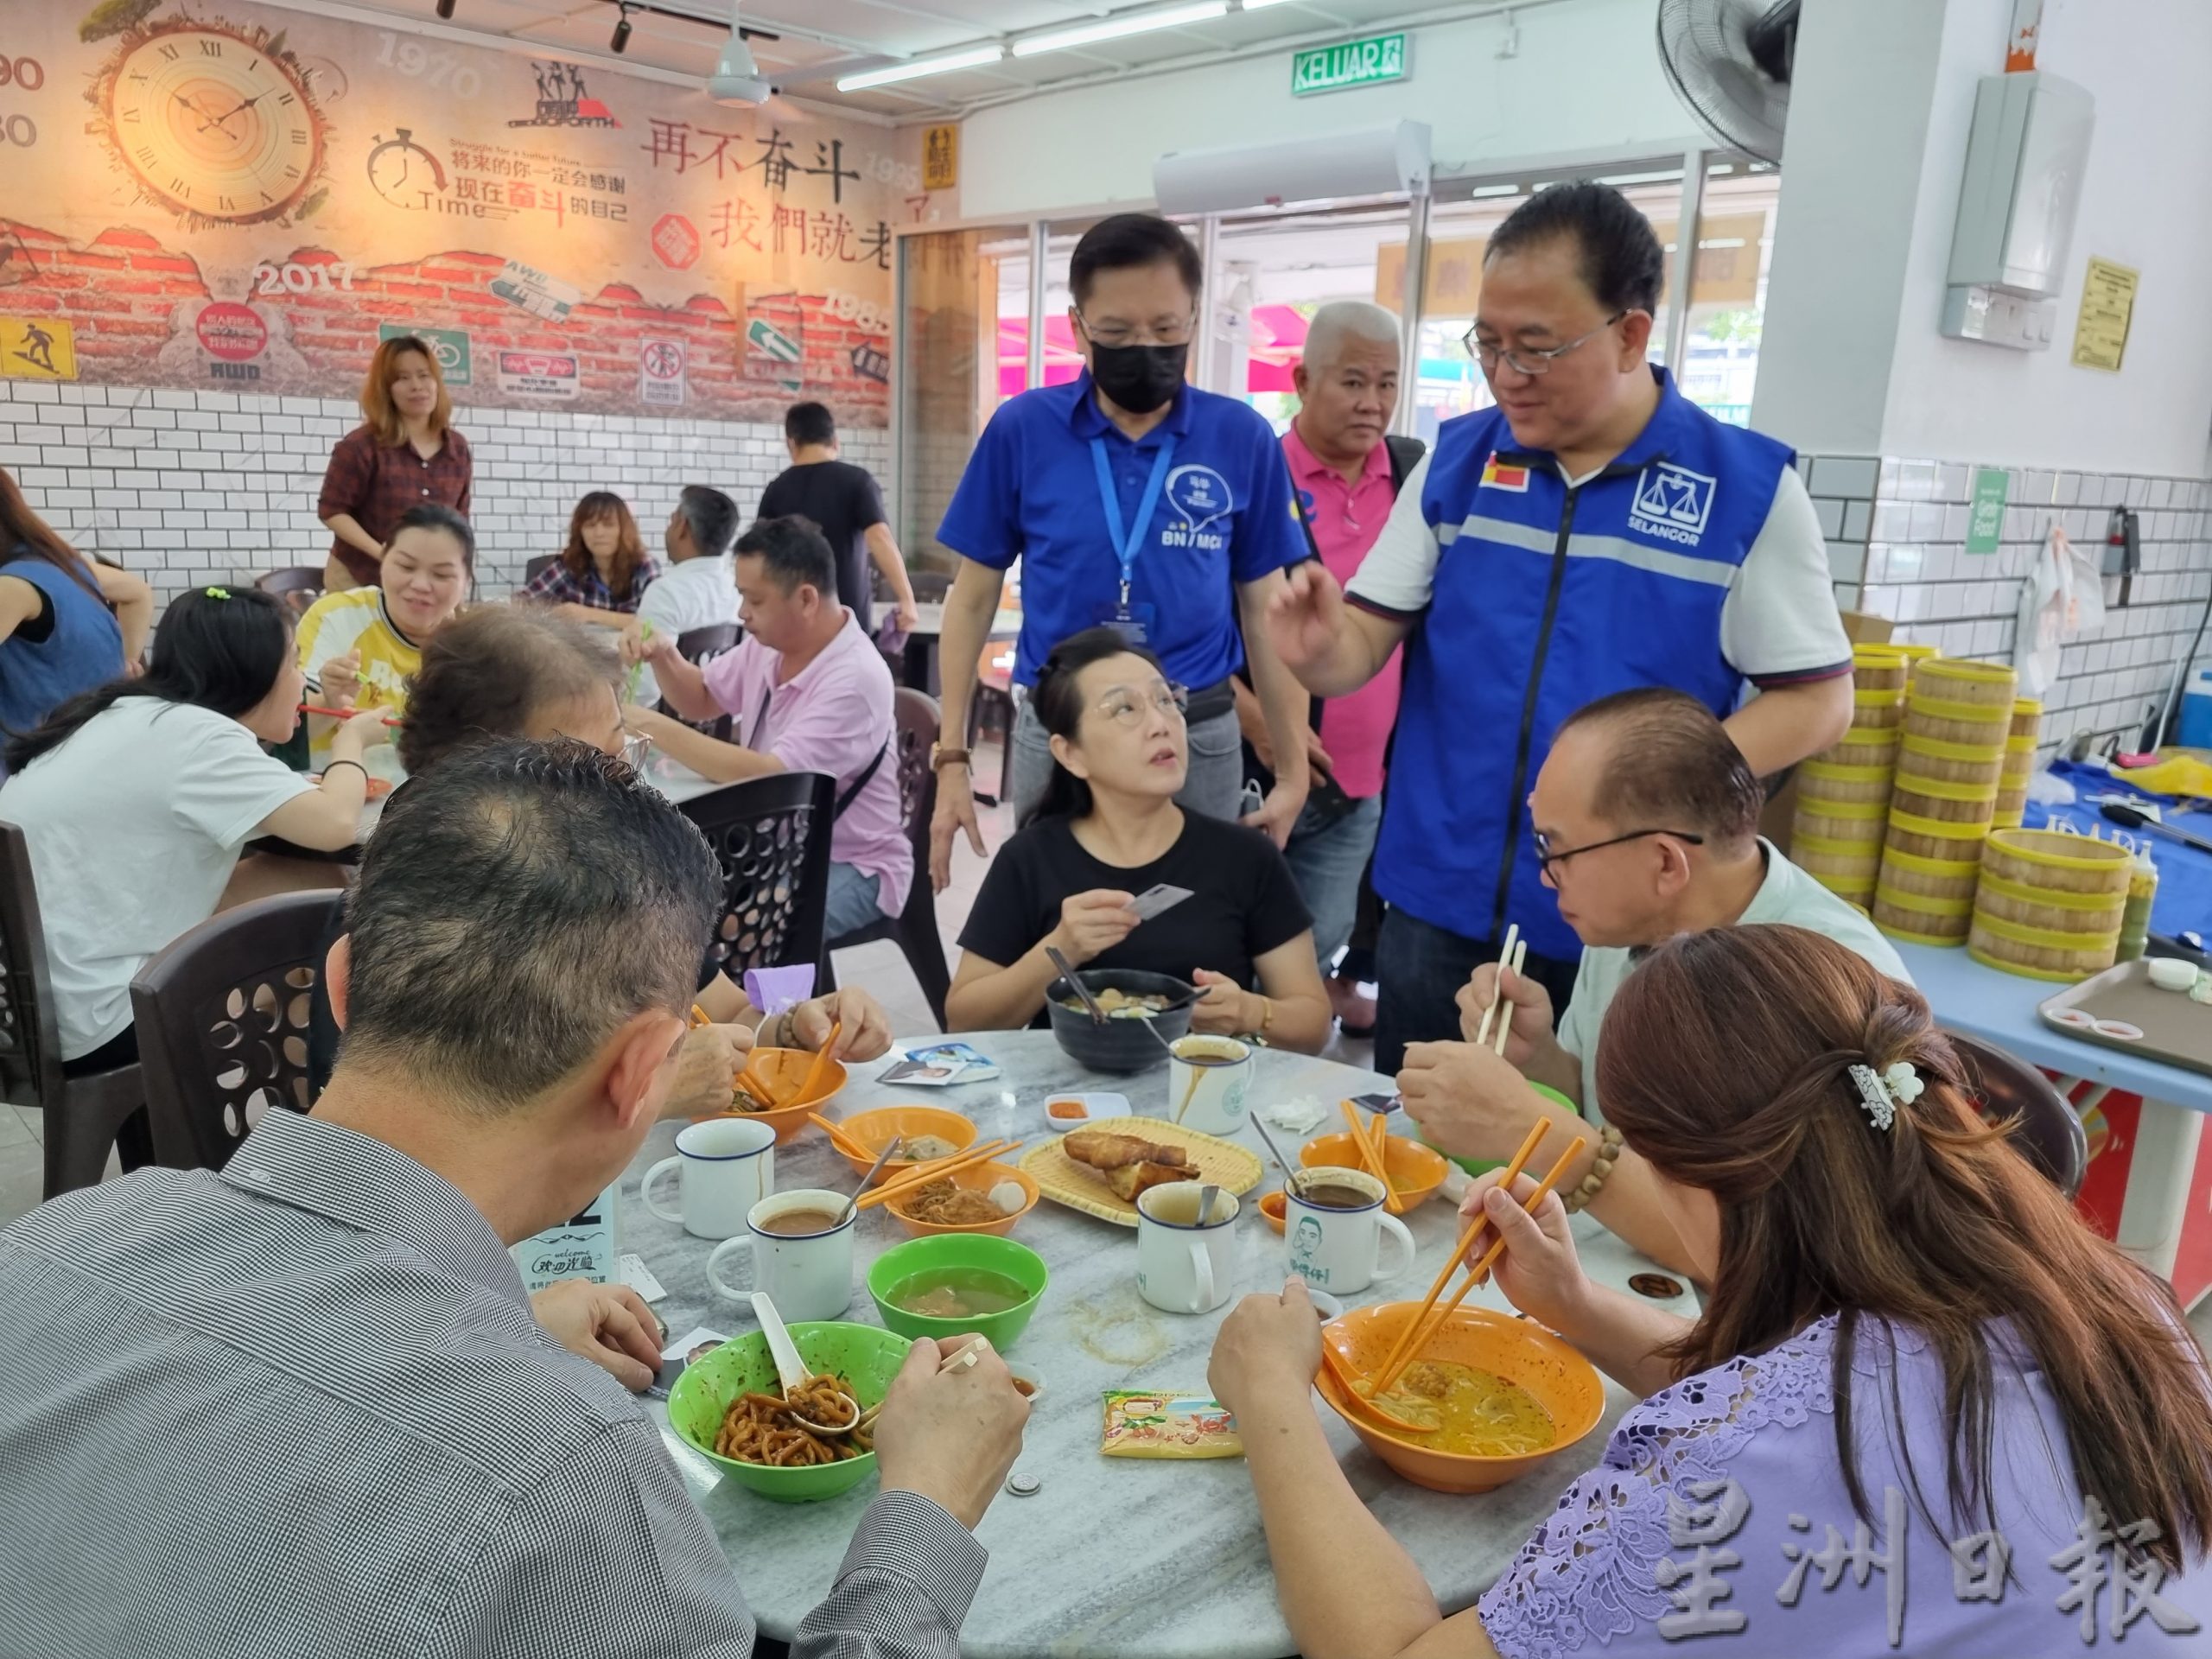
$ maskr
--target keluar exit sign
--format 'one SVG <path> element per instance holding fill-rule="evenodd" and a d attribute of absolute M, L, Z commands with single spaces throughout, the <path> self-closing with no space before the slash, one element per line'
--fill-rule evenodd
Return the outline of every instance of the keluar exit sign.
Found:
<path fill-rule="evenodd" d="M 1293 95 L 1306 95 L 1404 79 L 1410 73 L 1408 35 L 1402 32 L 1345 41 L 1296 53 L 1293 59 Z"/>

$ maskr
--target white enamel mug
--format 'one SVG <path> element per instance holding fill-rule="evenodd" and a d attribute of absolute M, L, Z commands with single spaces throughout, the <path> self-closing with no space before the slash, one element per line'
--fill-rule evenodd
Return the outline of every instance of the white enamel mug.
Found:
<path fill-rule="evenodd" d="M 1236 1288 L 1236 1241 L 1233 1225 L 1242 1208 L 1235 1196 L 1217 1189 L 1211 1214 L 1202 1217 L 1198 1211 L 1204 1184 L 1186 1181 L 1154 1186 L 1138 1198 L 1138 1288 L 1145 1300 L 1166 1312 L 1203 1314 L 1224 1305 Z"/>
<path fill-rule="evenodd" d="M 1228 1037 L 1187 1035 L 1172 1044 L 1166 1115 L 1175 1124 L 1198 1132 L 1218 1135 L 1233 1134 L 1242 1126 L 1255 1066 L 1251 1046 Z"/>
<path fill-rule="evenodd" d="M 692 1235 L 711 1240 L 727 1239 L 744 1231 L 748 1211 L 773 1191 L 775 1132 L 766 1124 L 737 1117 L 710 1118 L 685 1127 L 676 1137 L 677 1154 L 654 1164 L 639 1183 L 639 1195 L 646 1209 L 664 1219 L 678 1222 Z M 655 1196 L 656 1182 L 670 1170 L 679 1174 L 679 1207 L 671 1208 Z"/>
<path fill-rule="evenodd" d="M 1294 1190 L 1287 1194 L 1286 1236 L 1289 1267 L 1312 1287 L 1343 1296 L 1395 1278 L 1411 1265 L 1416 1248 L 1406 1225 L 1383 1210 L 1386 1194 L 1381 1182 L 1364 1171 L 1322 1166 L 1302 1172 L 1304 1187 L 1329 1186 L 1357 1192 L 1363 1200 L 1356 1206 L 1338 1207 L 1308 1203 Z M 1386 1270 L 1381 1265 L 1382 1239 L 1386 1231 L 1402 1246 L 1402 1256 Z"/>
<path fill-rule="evenodd" d="M 755 1290 L 769 1294 L 788 1322 L 835 1320 L 842 1315 L 853 1296 L 854 1241 L 858 1212 L 835 1224 L 792 1233 L 778 1230 L 783 1218 L 816 1211 L 828 1223 L 844 1211 L 851 1195 L 822 1189 L 798 1189 L 760 1200 L 746 1216 L 746 1231 L 719 1244 L 708 1259 L 709 1281 L 724 1295 L 747 1300 Z M 754 1284 L 734 1286 L 721 1276 L 722 1263 L 741 1252 L 753 1255 Z"/>

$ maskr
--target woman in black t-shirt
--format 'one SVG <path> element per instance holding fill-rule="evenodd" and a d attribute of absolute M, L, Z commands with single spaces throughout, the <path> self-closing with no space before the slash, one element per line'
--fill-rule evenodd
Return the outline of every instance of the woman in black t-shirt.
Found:
<path fill-rule="evenodd" d="M 1274 1046 L 1315 1052 L 1325 1039 L 1332 1015 L 1313 952 L 1310 918 L 1282 855 L 1264 833 L 1182 811 L 1173 799 L 1185 780 L 1188 752 L 1180 688 L 1170 686 L 1156 658 L 1103 626 L 1062 641 L 1043 667 L 1033 696 L 1057 763 L 1043 800 L 994 860 L 960 940 L 964 953 L 946 1002 L 951 1030 L 1004 1029 L 1042 1021 L 1046 988 L 1058 975 L 1044 949 L 1052 944 L 1076 966 L 1147 970 L 1192 980 L 1206 988 L 1193 1014 L 1192 1030 L 1214 1034 L 1261 1033 Z M 1188 889 L 1189 896 L 1143 921 L 1132 906 L 1135 896 L 1161 884 Z"/>

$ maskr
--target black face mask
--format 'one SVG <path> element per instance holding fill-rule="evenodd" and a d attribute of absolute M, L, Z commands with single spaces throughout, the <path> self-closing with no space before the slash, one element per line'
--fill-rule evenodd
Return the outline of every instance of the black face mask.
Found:
<path fill-rule="evenodd" d="M 1091 372 L 1097 389 L 1117 406 L 1131 414 L 1147 415 L 1172 400 L 1184 383 L 1189 343 L 1171 346 L 1154 345 L 1104 346 L 1092 341 Z"/>

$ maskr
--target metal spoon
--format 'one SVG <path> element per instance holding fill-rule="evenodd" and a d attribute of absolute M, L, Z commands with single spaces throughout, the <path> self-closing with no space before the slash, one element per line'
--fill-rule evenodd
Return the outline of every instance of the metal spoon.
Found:
<path fill-rule="evenodd" d="M 1294 1166 L 1286 1160 L 1255 1110 L 1249 1116 L 1250 1122 L 1286 1175 L 1286 1185 L 1292 1193 L 1302 1195 L 1302 1185 L 1306 1175 L 1302 1167 Z"/>
<path fill-rule="evenodd" d="M 788 1329 L 771 1298 L 764 1293 L 753 1292 L 750 1299 L 775 1363 L 780 1385 L 786 1400 L 814 1379 L 799 1355 Z M 843 1395 L 851 1409 L 845 1422 L 836 1425 L 819 1424 L 793 1414 L 793 1421 L 817 1433 L 834 1436 L 849 1433 L 860 1425 L 862 1408 L 849 1393 Z"/>
<path fill-rule="evenodd" d="M 854 1215 L 860 1197 L 873 1185 L 878 1175 L 901 1143 L 901 1136 L 893 1135 L 876 1157 L 873 1164 L 837 1219 L 835 1226 L 841 1227 Z"/>
<path fill-rule="evenodd" d="M 1048 958 L 1073 988 L 1096 1025 L 1104 1026 L 1108 1016 L 1090 989 L 1083 984 L 1072 966 L 1057 947 L 1048 944 L 1045 947 Z"/>
<path fill-rule="evenodd" d="M 1197 1224 L 1202 1228 L 1210 1225 L 1217 1198 L 1221 1189 L 1218 1184 L 1209 1182 L 1203 1185 L 1197 1211 Z"/>

